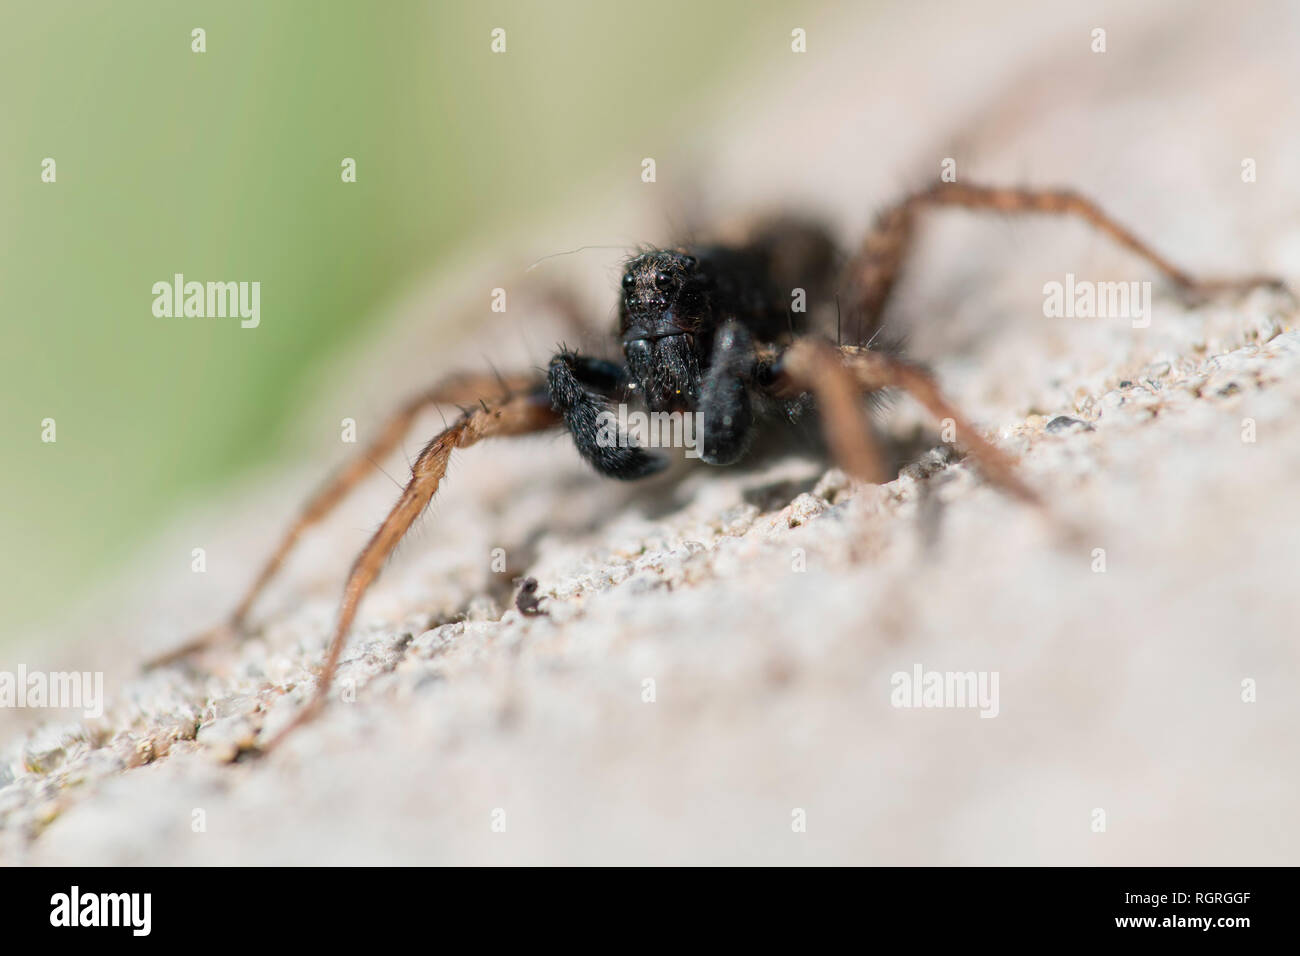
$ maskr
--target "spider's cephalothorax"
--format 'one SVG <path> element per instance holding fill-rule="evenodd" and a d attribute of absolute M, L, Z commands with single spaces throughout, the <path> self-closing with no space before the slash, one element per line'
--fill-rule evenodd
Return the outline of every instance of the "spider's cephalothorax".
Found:
<path fill-rule="evenodd" d="M 803 331 L 806 312 L 790 310 L 791 293 L 823 295 L 829 287 L 834 248 L 823 230 L 804 223 L 785 221 L 745 245 L 653 250 L 630 258 L 622 275 L 618 333 L 626 365 L 622 366 L 561 351 L 551 362 L 548 378 L 548 397 L 563 417 L 581 454 L 602 474 L 621 479 L 638 479 L 661 469 L 668 459 L 642 451 L 634 441 L 600 442 L 597 419 L 610 401 L 640 401 L 652 412 L 697 413 L 700 422 L 699 457 L 708 464 L 728 465 L 744 456 L 756 425 L 751 395 L 760 372 L 755 346 L 785 341 Z"/>
<path fill-rule="evenodd" d="M 717 324 L 711 271 L 701 268 L 698 258 L 687 253 L 666 250 L 642 254 L 629 261 L 621 283 L 623 293 L 619 308 L 621 343 L 632 381 L 651 411 L 694 411 L 699 401 L 701 369 L 707 365 L 707 349 Z"/>
<path fill-rule="evenodd" d="M 756 342 L 770 342 L 804 331 L 806 308 L 791 310 L 791 294 L 797 289 L 806 303 L 808 295 L 824 298 L 829 291 L 834 261 L 834 247 L 825 230 L 816 225 L 789 219 L 773 223 L 746 245 L 655 250 L 636 255 L 627 262 L 621 281 L 618 333 L 632 382 L 651 411 L 694 411 L 700 408 L 707 373 L 715 357 L 726 358 L 735 350 Z M 722 332 L 729 321 L 748 335 Z"/>
<path fill-rule="evenodd" d="M 991 482 L 1022 501 L 1042 507 L 1042 498 L 1019 478 L 1009 458 L 980 434 L 943 395 L 929 372 L 895 354 L 870 348 L 910 245 L 919 211 L 942 206 L 1010 213 L 1066 214 L 1080 217 L 1153 264 L 1187 300 L 1264 286 L 1286 290 L 1282 281 L 1263 275 L 1224 280 L 1200 280 L 1175 267 L 1094 204 L 1068 190 L 1002 189 L 947 182 L 912 195 L 883 212 L 843 274 L 835 304 L 854 340 L 846 344 L 808 334 L 805 309 L 792 307 L 792 301 L 829 303 L 835 275 L 833 246 L 824 230 L 795 219 L 772 222 L 743 245 L 650 251 L 629 259 L 623 276 L 619 332 L 625 363 L 595 359 L 564 349 L 551 359 L 544 382 L 532 374 L 454 377 L 412 398 L 359 456 L 310 500 L 224 625 L 154 662 L 174 661 L 231 633 L 242 633 L 247 614 L 305 529 L 319 521 L 383 458 L 394 451 L 416 416 L 430 406 L 469 403 L 471 408 L 423 447 L 399 500 L 354 563 L 312 702 L 267 745 L 268 749 L 323 706 L 361 599 L 394 549 L 436 493 L 453 452 L 488 438 L 531 434 L 562 426 L 570 433 L 581 455 L 602 474 L 626 480 L 658 472 L 667 460 L 623 439 L 609 442 L 606 413 L 614 403 L 641 402 L 654 414 L 691 413 L 701 422 L 698 454 L 707 464 L 728 465 L 744 456 L 753 433 L 773 419 L 798 421 L 806 409 L 815 409 L 832 457 L 853 478 L 885 482 L 890 476 L 866 418 L 862 397 L 886 388 L 907 391 L 937 420 L 951 423 L 957 439 Z M 533 587 L 521 593 L 520 611 L 536 610 Z"/>

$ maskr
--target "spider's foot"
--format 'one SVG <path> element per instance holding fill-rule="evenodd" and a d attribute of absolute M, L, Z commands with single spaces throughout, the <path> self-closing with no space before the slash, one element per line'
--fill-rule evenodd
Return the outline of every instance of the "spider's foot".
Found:
<path fill-rule="evenodd" d="M 185 661 L 203 651 L 219 646 L 236 642 L 243 637 L 243 630 L 231 622 L 224 622 L 200 634 L 178 647 L 146 660 L 142 667 L 146 672 Z"/>
<path fill-rule="evenodd" d="M 1189 308 L 1202 305 L 1214 299 L 1223 297 L 1236 298 L 1243 298 L 1257 289 L 1266 289 L 1286 297 L 1293 305 L 1297 304 L 1297 297 L 1285 281 L 1279 277 L 1267 275 L 1256 275 L 1237 279 L 1214 279 L 1188 282 L 1177 287 L 1177 293 L 1181 302 Z"/>
<path fill-rule="evenodd" d="M 273 734 L 264 742 L 260 743 L 247 754 L 249 758 L 260 758 L 267 755 L 279 747 L 282 742 L 296 730 L 315 719 L 322 709 L 325 702 L 325 697 L 322 691 L 318 690 L 306 704 L 290 719 L 288 723 Z"/>

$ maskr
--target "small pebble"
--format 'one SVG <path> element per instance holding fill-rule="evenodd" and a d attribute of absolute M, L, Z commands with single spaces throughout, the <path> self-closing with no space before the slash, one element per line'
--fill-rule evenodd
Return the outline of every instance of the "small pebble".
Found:
<path fill-rule="evenodd" d="M 221 762 L 230 762 L 236 759 L 240 752 L 253 746 L 257 736 L 252 724 L 245 716 L 232 716 L 218 719 L 201 727 L 197 735 L 197 742 L 213 757 Z"/>
<path fill-rule="evenodd" d="M 1067 416 L 1062 415 L 1056 417 L 1049 421 L 1045 427 L 1046 431 L 1056 433 L 1067 431 L 1073 429 L 1077 429 L 1085 431 L 1093 431 L 1094 427 L 1090 424 L 1081 420 Z"/>

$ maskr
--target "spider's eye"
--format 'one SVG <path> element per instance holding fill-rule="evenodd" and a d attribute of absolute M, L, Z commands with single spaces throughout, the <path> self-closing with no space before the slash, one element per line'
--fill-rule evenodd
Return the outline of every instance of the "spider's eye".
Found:
<path fill-rule="evenodd" d="M 666 273 L 662 271 L 657 271 L 654 276 L 655 286 L 661 290 L 665 290 L 669 288 L 672 282 L 672 278 Z"/>
<path fill-rule="evenodd" d="M 635 286 L 635 277 L 630 273 L 625 273 L 622 279 L 622 286 L 625 291 L 630 292 L 634 290 Z"/>

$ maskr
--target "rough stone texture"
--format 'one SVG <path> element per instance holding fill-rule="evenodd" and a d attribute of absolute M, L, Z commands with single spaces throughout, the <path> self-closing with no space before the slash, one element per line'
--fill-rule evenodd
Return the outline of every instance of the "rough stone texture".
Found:
<path fill-rule="evenodd" d="M 396 492 L 381 476 L 306 541 L 284 577 L 259 606 L 254 640 L 206 658 L 203 671 L 136 675 L 137 662 L 221 614 L 338 448 L 297 445 L 300 458 L 213 493 L 59 634 L 17 655 L 31 668 L 104 669 L 111 701 L 103 720 L 35 726 L 40 715 L 8 712 L 0 757 L 0 860 L 45 863 L 1297 863 L 1297 700 L 1300 342 L 1294 307 L 1269 293 L 1184 311 L 1157 287 L 1152 328 L 1136 331 L 1127 320 L 1045 320 L 1041 284 L 1068 271 L 1096 279 L 1150 277 L 1099 238 L 1060 224 L 956 221 L 930 228 L 895 312 L 919 353 L 1080 534 L 1071 539 L 991 489 L 945 450 L 913 404 L 900 400 L 883 427 L 916 454 L 888 486 L 856 489 L 822 463 L 780 456 L 739 471 L 686 466 L 640 487 L 598 481 L 563 439 L 497 443 L 460 456 L 443 493 L 365 603 L 339 675 L 344 699 L 267 759 L 241 757 L 309 695 L 347 564 Z M 1299 144 L 1293 84 L 1295 13 L 1263 3 L 1247 22 L 1214 5 L 1102 10 L 1113 52 L 1089 59 L 1089 15 L 1011 2 L 975 21 L 901 8 L 858 23 L 840 12 L 811 25 L 809 60 L 758 69 L 744 101 L 767 104 L 756 114 L 704 103 L 696 183 L 720 220 L 783 196 L 827 214 L 844 238 L 860 235 L 874 206 L 955 154 L 972 179 L 1069 183 L 1097 197 L 1190 268 L 1300 273 L 1300 196 L 1282 171 Z M 306 433 L 353 413 L 364 428 L 408 390 L 478 355 L 538 364 L 561 331 L 540 311 L 477 332 L 454 349 L 429 350 L 456 332 L 427 319 L 479 307 L 506 263 L 628 231 L 663 239 L 661 201 L 612 185 L 598 217 L 530 226 L 492 250 L 475 249 L 413 296 L 372 352 L 326 374 L 301 415 Z M 928 670 L 998 672 L 1001 713 L 892 708 L 890 676 L 920 663 Z M 598 316 L 606 314 L 617 258 L 584 253 L 540 270 L 548 281 L 575 278 Z M 512 578 L 536 576 L 546 615 L 526 618 L 511 608 Z M 1262 181 L 1246 187 L 1237 176 L 1241 156 L 1258 157 Z M 208 574 L 189 573 L 189 548 L 208 549 Z M 494 547 L 509 556 L 506 574 L 489 568 Z M 791 832 L 793 809 L 807 811 L 807 833 Z M 1106 810 L 1106 833 L 1091 832 L 1093 808 Z M 1242 702 L 1242 680 L 1257 681 L 1258 701 Z M 414 434 L 441 427 L 433 413 Z"/>

